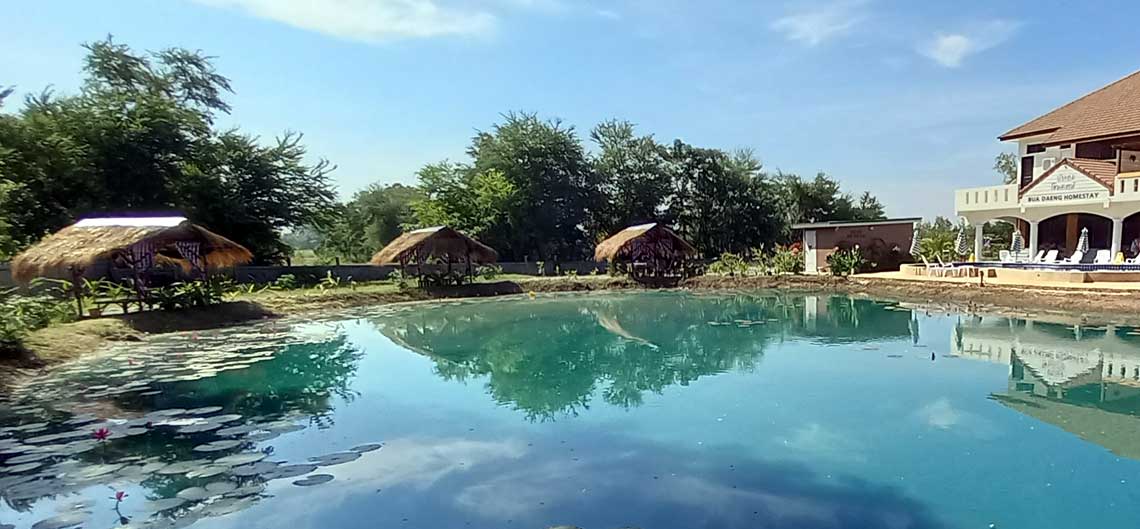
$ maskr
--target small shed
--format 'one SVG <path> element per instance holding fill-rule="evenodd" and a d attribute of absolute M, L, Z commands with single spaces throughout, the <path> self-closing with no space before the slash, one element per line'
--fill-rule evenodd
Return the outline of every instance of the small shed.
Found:
<path fill-rule="evenodd" d="M 791 229 L 801 231 L 806 274 L 818 274 L 827 270 L 827 257 L 838 250 L 859 246 L 866 259 L 876 264 L 876 270 L 897 270 L 900 263 L 906 260 L 916 224 L 922 221 L 920 217 L 865 221 L 831 221 L 795 224 Z"/>
<path fill-rule="evenodd" d="M 629 274 L 636 280 L 649 283 L 668 282 L 676 282 L 690 274 L 690 259 L 696 256 L 698 252 L 693 246 L 669 229 L 658 223 L 649 223 L 626 228 L 602 242 L 595 248 L 595 261 L 608 261 L 612 270 Z"/>
<path fill-rule="evenodd" d="M 369 262 L 375 265 L 397 265 L 406 270 L 414 264 L 414 274 L 420 277 L 421 282 L 461 283 L 464 277 L 472 276 L 475 272 L 474 265 L 495 263 L 498 256 L 495 250 L 468 236 L 447 226 L 437 226 L 410 231 L 401 235 L 375 254 Z M 453 266 L 457 264 L 462 266 L 457 272 Z"/>
<path fill-rule="evenodd" d="M 163 217 L 116 217 L 83 219 L 54 233 L 15 257 L 12 262 L 12 272 L 15 280 L 26 283 L 37 277 L 45 277 L 73 279 L 82 276 L 108 276 L 115 268 L 126 268 L 134 274 L 146 273 L 157 265 L 168 264 L 180 267 L 184 272 L 205 274 L 208 270 L 248 263 L 253 257 L 250 251 L 241 245 L 191 222 L 180 216 Z"/>

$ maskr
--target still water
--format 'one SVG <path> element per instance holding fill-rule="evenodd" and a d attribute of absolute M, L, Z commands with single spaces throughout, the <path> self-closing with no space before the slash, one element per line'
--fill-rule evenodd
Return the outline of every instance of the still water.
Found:
<path fill-rule="evenodd" d="M 1006 528 L 1137 527 L 1140 510 L 1140 331 L 963 315 L 934 315 L 891 303 L 826 296 L 667 293 L 523 297 L 384 307 L 122 344 L 44 377 L 0 402 L 0 527 L 46 529 L 72 527 L 314 528 L 543 528 L 565 524 L 589 529 L 798 528 Z"/>

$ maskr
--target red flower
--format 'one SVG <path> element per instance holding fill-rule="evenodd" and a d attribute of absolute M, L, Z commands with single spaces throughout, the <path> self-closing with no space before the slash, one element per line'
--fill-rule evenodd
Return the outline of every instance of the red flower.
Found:
<path fill-rule="evenodd" d="M 97 429 L 93 432 L 93 436 L 96 440 L 100 441 L 104 441 L 108 439 L 111 432 L 106 427 Z"/>
<path fill-rule="evenodd" d="M 118 502 L 121 502 L 129 495 L 123 491 L 117 491 L 116 490 L 114 499 Z"/>

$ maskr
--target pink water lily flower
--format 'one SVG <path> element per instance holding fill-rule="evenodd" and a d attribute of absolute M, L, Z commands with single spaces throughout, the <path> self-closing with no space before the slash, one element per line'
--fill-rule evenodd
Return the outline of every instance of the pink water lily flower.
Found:
<path fill-rule="evenodd" d="M 108 439 L 111 433 L 109 429 L 104 427 L 97 429 L 92 433 L 94 438 L 99 441 L 104 441 Z"/>

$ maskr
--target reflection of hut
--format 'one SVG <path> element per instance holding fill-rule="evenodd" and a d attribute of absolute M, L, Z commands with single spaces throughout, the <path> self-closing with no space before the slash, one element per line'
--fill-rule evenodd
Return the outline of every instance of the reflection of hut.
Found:
<path fill-rule="evenodd" d="M 402 234 L 374 255 L 370 262 L 375 265 L 399 265 L 406 271 L 410 271 L 410 266 L 415 265 L 414 271 L 422 283 L 436 283 L 440 284 L 461 283 L 464 277 L 472 276 L 475 272 L 474 264 L 494 263 L 497 259 L 497 253 L 488 246 L 449 227 L 440 226 L 415 230 Z M 456 264 L 462 265 L 459 269 L 454 269 Z"/>
<path fill-rule="evenodd" d="M 598 245 L 595 252 L 595 261 L 609 261 L 612 270 L 629 274 L 636 280 L 649 283 L 675 283 L 690 273 L 690 259 L 698 254 L 696 249 L 669 229 L 658 223 L 650 223 L 627 228 L 610 237 Z"/>
<path fill-rule="evenodd" d="M 228 267 L 249 262 L 253 255 L 243 246 L 192 223 L 183 217 L 169 217 L 109 218 L 88 218 L 64 228 L 23 252 L 12 261 L 12 271 L 15 279 L 25 282 L 37 277 L 74 278 L 85 275 L 105 276 L 112 275 L 116 268 L 127 268 L 135 275 L 146 273 L 163 264 L 177 265 L 185 272 L 204 274 L 211 268 Z"/>

